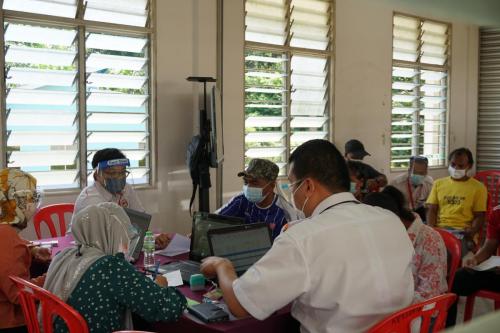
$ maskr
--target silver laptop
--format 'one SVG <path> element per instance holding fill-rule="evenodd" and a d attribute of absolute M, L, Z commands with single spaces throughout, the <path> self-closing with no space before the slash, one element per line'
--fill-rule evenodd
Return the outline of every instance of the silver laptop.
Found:
<path fill-rule="evenodd" d="M 146 213 L 127 208 L 123 208 L 128 215 L 132 225 L 139 235 L 139 238 L 133 250 L 131 248 L 131 257 L 135 262 L 139 258 L 143 245 L 144 238 L 147 231 L 148 231 L 152 215 Z"/>

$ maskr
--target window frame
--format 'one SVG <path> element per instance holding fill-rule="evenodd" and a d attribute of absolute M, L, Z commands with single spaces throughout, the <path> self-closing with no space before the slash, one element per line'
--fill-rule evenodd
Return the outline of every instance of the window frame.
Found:
<path fill-rule="evenodd" d="M 283 53 L 288 60 L 286 63 L 286 78 L 285 83 L 286 103 L 286 109 L 284 114 L 285 120 L 285 150 L 284 154 L 285 166 L 284 165 L 285 174 L 277 177 L 281 180 L 286 179 L 289 171 L 288 160 L 291 154 L 291 107 L 291 60 L 292 56 L 311 56 L 326 59 L 326 66 L 328 66 L 328 82 L 326 90 L 328 94 L 328 99 L 325 107 L 328 118 L 327 123 L 327 139 L 333 142 L 334 114 L 334 85 L 335 79 L 334 75 L 335 57 L 335 34 L 336 30 L 335 19 L 336 0 L 326 0 L 330 3 L 329 14 L 330 29 L 328 41 L 329 45 L 326 50 L 320 50 L 297 47 L 290 46 L 291 36 L 291 28 L 292 22 L 290 13 L 292 9 L 291 4 L 291 0 L 285 0 L 286 12 L 285 16 L 286 24 L 285 45 L 280 45 L 260 42 L 248 41 L 244 38 L 243 54 L 245 55 L 246 51 L 257 51 Z M 245 105 L 243 105 L 243 137 L 242 141 L 243 147 L 242 167 L 245 168 L 246 150 L 246 141 L 245 124 L 246 120 Z M 245 99 L 245 80 L 246 76 L 245 67 L 245 56 L 243 58 L 243 87 L 242 94 Z M 246 32 L 246 0 L 243 7 L 244 27 Z"/>
<path fill-rule="evenodd" d="M 391 65 L 390 69 L 391 77 L 390 85 L 391 97 L 390 120 L 389 168 L 390 172 L 397 172 L 406 171 L 408 167 L 392 167 L 392 136 L 393 132 L 392 119 L 392 100 L 393 96 L 392 87 L 393 82 L 392 75 L 394 67 L 400 67 L 411 68 L 420 71 L 424 70 L 439 71 L 445 71 L 447 75 L 446 79 L 447 83 L 446 90 L 446 103 L 445 130 L 444 164 L 440 165 L 427 166 L 431 170 L 447 169 L 447 157 L 449 152 L 450 136 L 450 110 L 451 100 L 452 54 L 452 36 L 453 27 L 452 23 L 397 11 L 393 11 L 392 19 L 391 40 Z M 447 46 L 448 48 L 447 59 L 444 65 L 425 64 L 420 62 L 420 54 L 416 62 L 401 60 L 396 60 L 393 55 L 394 45 L 394 16 L 402 16 L 419 20 L 420 25 L 425 21 L 446 25 L 448 30 L 447 35 Z M 414 151 L 419 146 L 412 142 L 412 156 Z M 417 40 L 421 42 L 420 35 Z M 420 123 L 416 125 L 418 129 Z M 420 113 L 417 113 L 417 119 L 418 117 Z"/>
<path fill-rule="evenodd" d="M 87 167 L 88 163 L 87 140 L 87 105 L 86 58 L 85 36 L 87 32 L 94 32 L 131 37 L 146 37 L 148 41 L 147 50 L 148 57 L 147 66 L 148 80 L 147 84 L 148 94 L 148 110 L 146 128 L 148 134 L 149 166 L 149 175 L 147 183 L 132 185 L 137 189 L 157 188 L 157 156 L 156 151 L 157 143 L 156 122 L 157 112 L 156 89 L 156 75 L 155 71 L 156 65 L 156 0 L 149 0 L 148 17 L 145 27 L 132 26 L 120 24 L 87 20 L 83 18 L 85 6 L 83 0 L 76 0 L 77 10 L 74 18 L 70 18 L 19 11 L 0 9 L 0 69 L 0 130 L 0 168 L 7 168 L 7 118 L 6 114 L 7 104 L 5 65 L 5 54 L 4 25 L 5 21 L 13 22 L 22 24 L 61 28 L 71 28 L 77 31 L 76 39 L 78 63 L 77 67 L 78 93 L 77 117 L 74 121 L 78 123 L 78 151 L 77 160 L 79 186 L 74 188 L 65 188 L 45 189 L 45 193 L 54 195 L 79 193 L 82 189 L 89 185 L 88 181 L 89 171 Z"/>

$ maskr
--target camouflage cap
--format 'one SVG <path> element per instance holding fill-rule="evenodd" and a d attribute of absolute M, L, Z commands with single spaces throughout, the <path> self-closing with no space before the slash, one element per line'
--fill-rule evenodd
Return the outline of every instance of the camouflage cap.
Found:
<path fill-rule="evenodd" d="M 258 179 L 264 179 L 270 181 L 276 180 L 279 172 L 279 167 L 274 163 L 268 160 L 262 159 L 252 159 L 249 164 L 245 171 L 239 172 L 237 177 L 246 177 Z"/>

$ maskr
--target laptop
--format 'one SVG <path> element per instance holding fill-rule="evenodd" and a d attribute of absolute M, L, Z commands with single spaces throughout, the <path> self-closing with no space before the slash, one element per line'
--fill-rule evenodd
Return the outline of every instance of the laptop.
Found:
<path fill-rule="evenodd" d="M 151 219 L 152 216 L 146 213 L 127 208 L 123 208 L 129 217 L 131 223 L 139 235 L 139 239 L 135 246 L 135 247 L 131 253 L 131 257 L 134 262 L 138 259 L 142 250 L 144 238 L 147 231 L 148 231 Z"/>
<path fill-rule="evenodd" d="M 220 257 L 226 258 L 232 262 L 238 277 L 244 273 L 263 256 L 265 255 L 272 245 L 272 239 L 270 229 L 266 223 L 257 223 L 219 229 L 208 231 L 208 239 L 212 255 Z"/>
<path fill-rule="evenodd" d="M 209 242 L 208 241 L 208 231 L 233 226 L 243 225 L 245 222 L 244 218 L 226 216 L 204 212 L 196 212 L 193 217 L 192 222 L 191 241 L 190 245 L 189 260 L 181 261 L 167 264 L 160 267 L 162 272 L 169 272 L 177 270 L 181 270 L 181 275 L 184 282 L 188 283 L 191 275 L 196 274 L 200 274 L 200 264 L 201 260 L 211 255 Z"/>

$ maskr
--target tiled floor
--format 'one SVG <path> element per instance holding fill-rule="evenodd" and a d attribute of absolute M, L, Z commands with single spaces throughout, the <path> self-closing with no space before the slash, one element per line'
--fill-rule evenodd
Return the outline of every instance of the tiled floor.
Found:
<path fill-rule="evenodd" d="M 494 309 L 494 304 L 492 300 L 490 300 L 482 298 L 476 298 L 474 306 L 473 318 L 480 316 L 493 311 Z M 461 297 L 459 303 L 458 309 L 457 324 L 463 322 L 463 317 L 465 305 L 466 298 L 465 297 Z M 500 332 L 500 327 L 499 330 Z"/>

